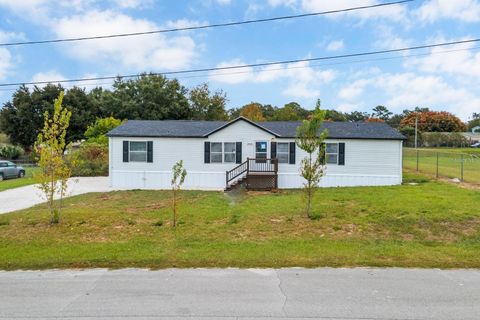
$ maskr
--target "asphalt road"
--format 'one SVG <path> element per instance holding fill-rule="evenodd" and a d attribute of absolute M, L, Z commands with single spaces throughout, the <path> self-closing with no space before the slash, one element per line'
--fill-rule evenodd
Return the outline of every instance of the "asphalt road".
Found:
<path fill-rule="evenodd" d="M 408 269 L 294 269 L 172 269 L 152 271 L 134 269 L 111 271 L 97 269 L 80 271 L 0 272 L 0 319 L 217 319 L 419 319 L 480 319 L 480 270 L 453 270 L 449 271 Z"/>

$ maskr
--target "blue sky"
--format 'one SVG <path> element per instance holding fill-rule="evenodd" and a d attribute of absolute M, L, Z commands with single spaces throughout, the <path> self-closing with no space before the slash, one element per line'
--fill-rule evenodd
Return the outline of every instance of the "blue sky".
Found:
<path fill-rule="evenodd" d="M 71 43 L 0 48 L 0 83 L 62 79 L 148 72 L 157 72 L 326 56 L 387 49 L 480 37 L 480 0 L 418 0 L 404 5 L 332 15 L 215 29 Z M 450 111 L 465 120 L 474 112 L 480 111 L 480 43 L 460 46 L 395 54 L 379 57 L 388 59 L 371 61 L 373 57 L 295 64 L 265 68 L 182 76 L 177 77 L 188 88 L 207 81 L 212 89 L 223 89 L 227 94 L 229 107 L 237 107 L 253 101 L 281 106 L 289 101 L 296 101 L 306 108 L 312 108 L 319 97 L 323 106 L 343 111 L 369 111 L 375 106 L 381 104 L 396 112 L 417 106 Z M 380 3 L 376 0 L 209 0 L 171 1 L 111 0 L 105 1 L 83 0 L 0 0 L 0 42 L 46 39 L 144 31 L 165 28 L 242 20 L 337 9 Z M 13 90 L 2 88 L 0 92 L 0 102 L 9 101 Z M 110 86 L 108 80 L 81 85 L 90 90 L 94 85 Z"/>

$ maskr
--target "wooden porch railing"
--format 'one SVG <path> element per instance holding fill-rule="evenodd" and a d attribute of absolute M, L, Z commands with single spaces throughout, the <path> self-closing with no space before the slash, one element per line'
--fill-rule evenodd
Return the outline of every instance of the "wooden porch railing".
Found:
<path fill-rule="evenodd" d="M 276 176 L 278 172 L 278 159 L 274 158 L 246 158 L 248 159 L 231 170 L 226 171 L 226 187 L 228 188 L 230 183 L 235 179 L 246 173 L 247 177 L 251 174 L 260 174 L 264 173 L 274 175 Z"/>

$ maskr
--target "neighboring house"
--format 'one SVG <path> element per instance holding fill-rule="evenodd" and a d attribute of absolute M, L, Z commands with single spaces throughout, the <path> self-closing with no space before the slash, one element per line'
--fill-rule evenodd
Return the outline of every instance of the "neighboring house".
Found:
<path fill-rule="evenodd" d="M 301 188 L 305 180 L 299 174 L 300 162 L 307 154 L 295 144 L 296 129 L 301 122 L 253 122 L 245 118 L 241 117 L 229 122 L 208 121 L 170 120 L 161 121 L 131 120 L 109 132 L 109 169 L 111 186 L 116 188 L 141 189 L 170 189 L 172 166 L 181 159 L 188 173 L 184 185 L 184 189 L 221 190 L 248 175 L 248 186 L 255 189 L 284 188 Z M 322 126 L 330 132 L 326 141 L 326 173 L 321 182 L 322 187 L 347 186 L 367 186 L 396 185 L 402 183 L 402 143 L 404 137 L 385 123 L 326 122 Z"/>
<path fill-rule="evenodd" d="M 480 127 L 478 127 L 479 132 L 475 131 L 475 133 L 472 129 L 472 132 L 463 132 L 462 134 L 468 141 L 471 144 L 475 143 L 480 142 Z"/>

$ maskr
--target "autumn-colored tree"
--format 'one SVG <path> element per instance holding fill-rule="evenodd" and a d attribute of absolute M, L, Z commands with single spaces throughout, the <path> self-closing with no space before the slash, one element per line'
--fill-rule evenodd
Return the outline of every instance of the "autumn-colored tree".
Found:
<path fill-rule="evenodd" d="M 425 132 L 461 132 L 466 130 L 466 126 L 459 118 L 448 112 L 443 111 L 439 112 L 435 111 L 425 111 L 421 112 L 411 112 L 406 115 L 402 120 L 400 124 L 401 127 L 409 126 L 410 127 L 415 127 L 415 121 L 418 116 L 418 130 Z"/>
<path fill-rule="evenodd" d="M 240 116 L 242 116 L 253 121 L 265 121 L 265 118 L 259 105 L 255 103 L 251 103 L 246 105 L 240 110 Z"/>
<path fill-rule="evenodd" d="M 37 155 L 40 172 L 34 176 L 38 182 L 38 186 L 47 201 L 51 216 L 50 224 L 54 224 L 59 223 L 63 196 L 65 195 L 67 188 L 67 182 L 71 175 L 72 169 L 71 165 L 64 158 L 64 151 L 67 147 L 66 140 L 66 136 L 69 125 L 71 114 L 67 109 L 62 107 L 62 103 L 64 95 L 63 90 L 54 103 L 54 111 L 51 119 L 48 110 L 44 114 L 44 126 L 38 135 L 34 148 Z M 60 200 L 57 205 L 53 199 L 56 195 L 60 195 Z"/>
<path fill-rule="evenodd" d="M 386 122 L 383 119 L 372 117 L 368 118 L 364 121 L 367 122 Z"/>

